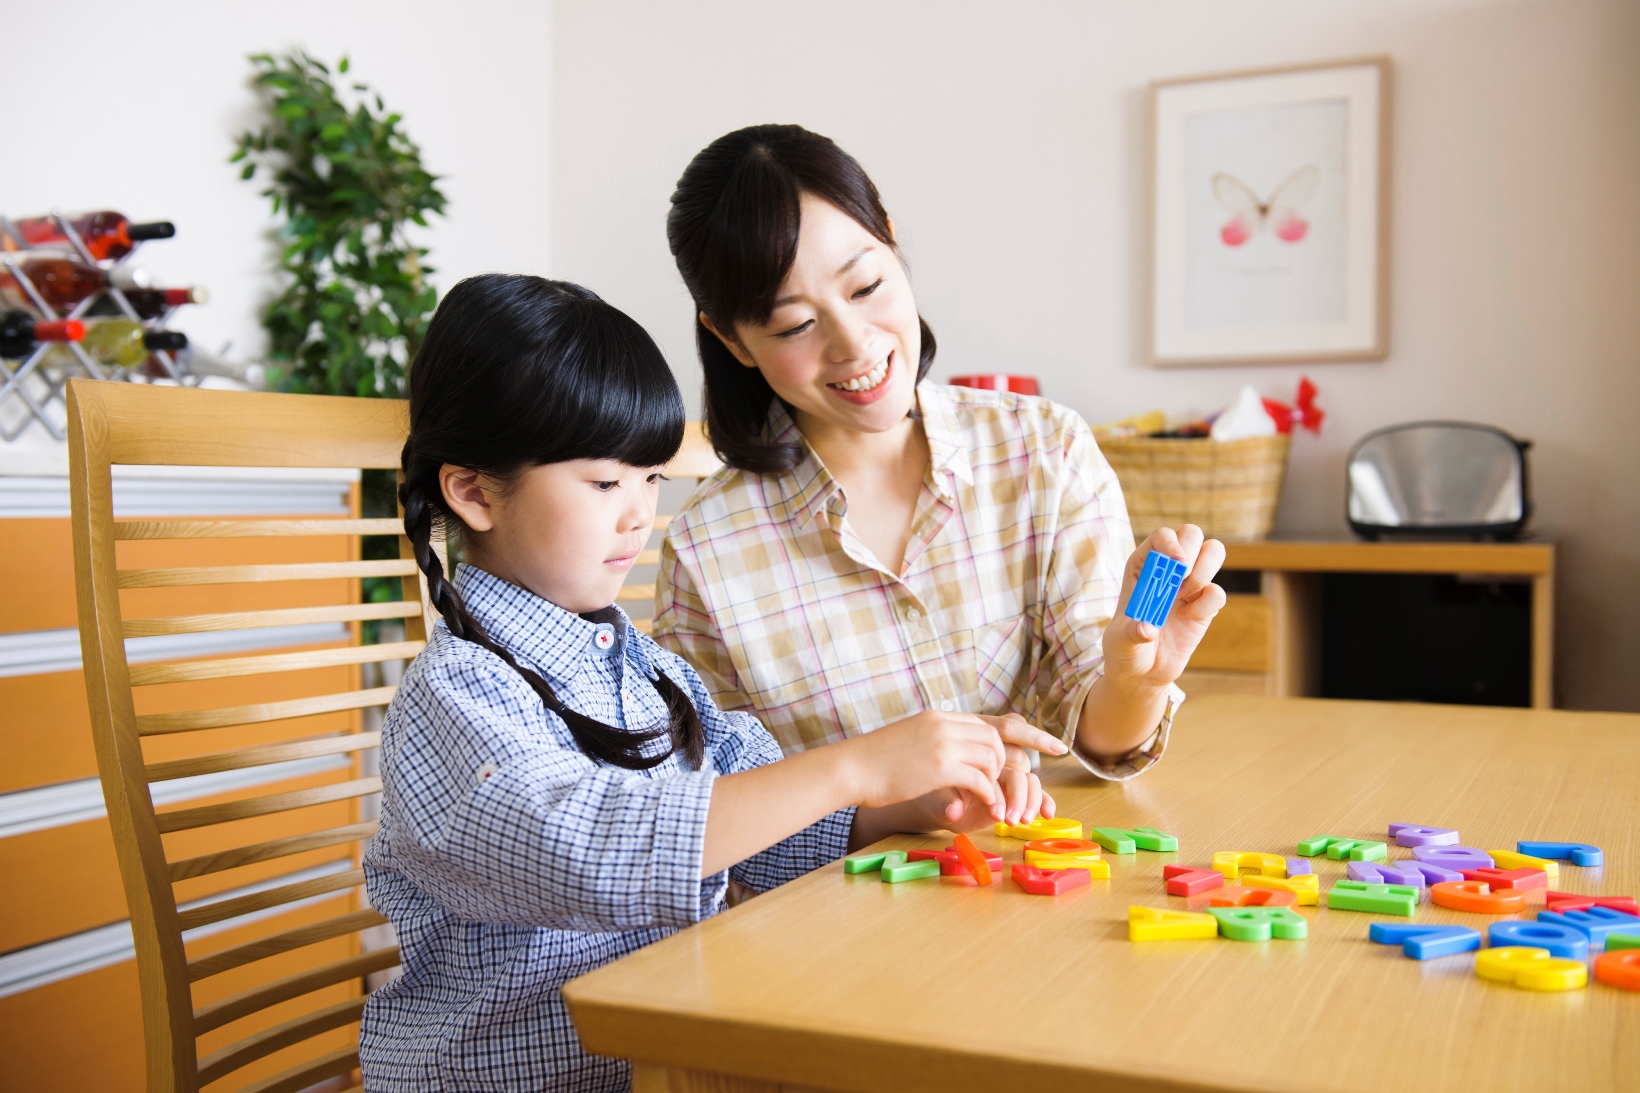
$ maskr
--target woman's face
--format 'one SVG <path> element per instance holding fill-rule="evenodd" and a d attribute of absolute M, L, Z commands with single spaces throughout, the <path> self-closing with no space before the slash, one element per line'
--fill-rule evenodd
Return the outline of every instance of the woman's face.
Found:
<path fill-rule="evenodd" d="M 908 279 L 896 253 L 843 211 L 823 200 L 804 193 L 801 200 L 799 241 L 793 266 L 780 287 L 769 322 L 759 325 L 736 324 L 738 343 L 724 340 L 741 364 L 759 369 L 775 393 L 796 409 L 798 425 L 808 434 L 816 427 L 873 433 L 889 430 L 904 422 L 914 403 L 920 344 L 919 318 Z"/>

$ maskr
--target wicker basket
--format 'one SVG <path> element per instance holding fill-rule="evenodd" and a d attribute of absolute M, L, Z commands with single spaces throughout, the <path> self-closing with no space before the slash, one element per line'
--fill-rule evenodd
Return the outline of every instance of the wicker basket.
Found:
<path fill-rule="evenodd" d="M 1195 523 L 1209 536 L 1228 541 L 1249 541 L 1266 537 L 1272 527 L 1284 477 L 1291 438 L 1283 435 L 1219 442 L 1204 438 L 1101 438 L 1098 445 L 1118 475 L 1136 538 L 1141 539 L 1157 527 Z"/>

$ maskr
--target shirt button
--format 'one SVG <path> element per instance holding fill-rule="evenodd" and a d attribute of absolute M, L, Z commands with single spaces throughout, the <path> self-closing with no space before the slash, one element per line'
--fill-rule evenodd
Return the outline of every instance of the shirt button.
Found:
<path fill-rule="evenodd" d="M 939 704 L 939 709 L 944 712 L 950 712 L 954 710 L 954 703 L 950 700 L 942 700 Z"/>
<path fill-rule="evenodd" d="M 910 622 L 915 623 L 919 621 L 921 617 L 921 613 L 917 608 L 913 607 L 906 612 L 906 617 Z"/>
<path fill-rule="evenodd" d="M 593 637 L 593 646 L 602 651 L 607 651 L 615 644 L 615 636 L 613 630 L 607 627 L 599 627 Z"/>

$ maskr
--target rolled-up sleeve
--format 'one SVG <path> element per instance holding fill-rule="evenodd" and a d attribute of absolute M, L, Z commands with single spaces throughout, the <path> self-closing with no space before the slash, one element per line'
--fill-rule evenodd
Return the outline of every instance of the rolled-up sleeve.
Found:
<path fill-rule="evenodd" d="M 699 877 L 714 773 L 710 769 L 651 779 L 631 770 L 601 766 L 558 741 L 562 730 L 521 678 L 458 657 L 426 658 L 416 666 L 425 676 L 399 711 L 420 731 L 396 734 L 384 788 L 397 821 L 391 847 L 392 864 L 455 916 L 481 921 L 588 931 L 688 925 L 714 913 L 724 887 L 724 879 Z"/>
<path fill-rule="evenodd" d="M 1042 670 L 1038 677 L 1038 724 L 1061 737 L 1084 767 L 1100 778 L 1116 781 L 1132 779 L 1155 763 L 1165 750 L 1173 717 L 1185 694 L 1170 684 L 1168 700 L 1154 732 L 1139 746 L 1112 761 L 1100 762 L 1076 746 L 1076 735 L 1081 712 L 1090 691 L 1103 672 L 1103 635 L 1114 617 L 1120 597 L 1124 565 L 1136 546 L 1118 479 L 1085 425 L 1078 424 L 1068 437 L 1058 482 L 1058 504 L 1046 571 L 1041 626 Z"/>

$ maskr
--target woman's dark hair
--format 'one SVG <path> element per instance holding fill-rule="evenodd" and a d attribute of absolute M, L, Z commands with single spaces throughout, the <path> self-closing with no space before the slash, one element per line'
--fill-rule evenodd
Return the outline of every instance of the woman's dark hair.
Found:
<path fill-rule="evenodd" d="M 894 246 L 889 220 L 875 187 L 858 162 L 828 138 L 794 125 L 759 125 L 731 132 L 711 143 L 691 160 L 676 185 L 667 222 L 669 246 L 696 307 L 696 341 L 703 368 L 707 435 L 720 458 L 730 466 L 762 474 L 790 470 L 803 456 L 800 442 L 777 443 L 767 433 L 767 416 L 775 393 L 758 370 L 743 367 L 698 317 L 703 312 L 719 331 L 733 332 L 737 323 L 767 323 L 779 288 L 795 260 L 799 237 L 801 196 L 806 193 L 834 204 L 885 245 Z M 924 379 L 934 360 L 936 343 L 929 326 L 920 319 L 921 347 L 917 381 Z"/>
<path fill-rule="evenodd" d="M 525 667 L 484 631 L 448 580 L 433 543 L 435 520 L 447 531 L 462 527 L 443 496 L 438 474 L 445 463 L 473 470 L 504 484 L 525 467 L 581 459 L 610 459 L 641 468 L 663 464 L 677 452 L 683 437 L 684 407 L 674 377 L 654 341 L 635 321 L 581 286 L 532 276 L 489 274 L 463 279 L 440 303 L 409 371 L 410 430 L 402 455 L 404 525 L 431 597 L 452 635 L 485 647 L 519 673 L 566 725 L 579 747 L 595 760 L 631 769 L 649 769 L 679 750 L 698 769 L 704 753 L 703 728 L 690 698 L 661 670 L 653 683 L 670 710 L 668 725 L 633 732 L 606 725 L 565 706 L 544 678 Z M 665 753 L 645 756 L 648 743 L 669 735 L 672 747 Z"/>

